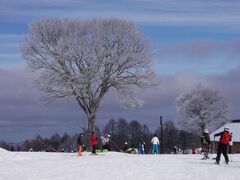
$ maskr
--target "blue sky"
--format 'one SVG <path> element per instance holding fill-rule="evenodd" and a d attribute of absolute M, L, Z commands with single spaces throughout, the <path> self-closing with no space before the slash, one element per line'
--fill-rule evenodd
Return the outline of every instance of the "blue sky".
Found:
<path fill-rule="evenodd" d="M 24 61 L 21 56 L 19 48 L 24 36 L 28 31 L 28 25 L 40 19 L 49 17 L 68 18 L 77 18 L 83 20 L 93 18 L 109 18 L 113 17 L 125 19 L 136 23 L 150 41 L 155 54 L 154 68 L 162 80 L 162 87 L 155 92 L 147 93 L 145 106 L 136 110 L 128 111 L 122 110 L 117 103 L 112 102 L 106 98 L 98 116 L 99 120 L 97 125 L 102 127 L 106 121 L 113 117 L 117 118 L 124 117 L 128 120 L 136 119 L 150 126 L 155 127 L 155 119 L 158 119 L 160 113 L 164 115 L 167 120 L 174 120 L 176 116 L 174 101 L 177 95 L 194 87 L 198 82 L 206 86 L 218 89 L 233 107 L 230 111 L 229 118 L 239 118 L 240 114 L 236 111 L 239 100 L 233 97 L 239 97 L 238 88 L 238 78 L 240 66 L 240 1 L 236 0 L 126 0 L 119 1 L 115 0 L 11 0 L 0 0 L 0 73 L 2 77 L 0 81 L 1 90 L 0 101 L 0 124 L 2 128 L 0 136 L 10 141 L 14 141 L 15 136 L 8 137 L 12 131 L 18 132 L 21 140 L 37 132 L 35 124 L 39 125 L 53 124 L 52 128 L 43 128 L 42 133 L 49 134 L 54 131 L 61 132 L 67 131 L 74 132 L 79 129 L 70 125 L 70 129 L 64 129 L 65 123 L 62 112 L 66 107 L 71 113 L 68 123 L 73 124 L 83 117 L 74 103 L 57 102 L 46 107 L 36 100 L 41 94 L 31 87 L 31 73 L 27 72 Z M 23 129 L 15 127 L 17 121 L 18 126 L 28 127 L 28 133 Z M 28 107 L 35 107 L 31 112 Z M 26 120 L 31 118 L 35 121 Z M 20 115 L 15 117 L 15 113 Z"/>

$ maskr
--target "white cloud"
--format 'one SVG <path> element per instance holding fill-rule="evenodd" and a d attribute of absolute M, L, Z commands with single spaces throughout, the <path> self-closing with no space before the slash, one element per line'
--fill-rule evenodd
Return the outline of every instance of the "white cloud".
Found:
<path fill-rule="evenodd" d="M 33 19 L 49 16 L 66 17 L 88 18 L 97 17 L 118 17 L 145 24 L 183 25 L 215 25 L 228 28 L 240 30 L 239 20 L 240 12 L 239 10 L 240 6 L 240 2 L 236 1 L 208 1 L 186 0 L 182 0 L 181 3 L 177 0 L 159 1 L 136 0 L 128 1 L 80 1 L 70 0 L 72 1 L 62 0 L 59 1 L 55 0 L 49 1 L 43 0 L 43 1 L 26 0 L 24 1 L 3 1 L 4 6 L 1 14 L 7 19 L 16 19 L 16 21 L 22 18 L 30 17 Z"/>

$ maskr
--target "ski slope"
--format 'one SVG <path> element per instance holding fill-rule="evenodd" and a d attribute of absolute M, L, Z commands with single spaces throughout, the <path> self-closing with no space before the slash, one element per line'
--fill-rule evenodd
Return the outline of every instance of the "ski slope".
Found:
<path fill-rule="evenodd" d="M 214 164 L 214 160 L 201 160 L 202 155 L 137 155 L 114 152 L 102 153 L 98 155 L 91 155 L 88 153 L 83 153 L 83 157 L 77 157 L 75 153 L 60 153 L 38 152 L 10 152 L 0 149 L 0 179 L 3 180 L 54 180 L 117 180 L 160 180 L 211 180 L 215 179 L 220 180 L 235 180 L 239 179 L 240 165 L 240 154 L 231 155 L 233 162 L 230 162 L 229 165 L 225 165 L 222 156 L 220 165 Z"/>

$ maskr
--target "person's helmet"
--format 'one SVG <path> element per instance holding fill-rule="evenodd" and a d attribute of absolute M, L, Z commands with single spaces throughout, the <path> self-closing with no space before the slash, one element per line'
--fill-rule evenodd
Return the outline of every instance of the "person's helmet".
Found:
<path fill-rule="evenodd" d="M 203 132 L 205 133 L 209 133 L 209 130 L 205 128 Z"/>
<path fill-rule="evenodd" d="M 225 131 L 229 131 L 230 130 L 229 127 L 225 127 L 224 130 Z"/>
<path fill-rule="evenodd" d="M 109 137 L 110 137 L 109 133 L 108 136 Z"/>

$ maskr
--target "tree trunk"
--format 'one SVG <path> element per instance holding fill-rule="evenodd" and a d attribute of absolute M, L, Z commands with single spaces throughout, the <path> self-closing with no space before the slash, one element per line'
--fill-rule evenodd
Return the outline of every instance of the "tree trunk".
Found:
<path fill-rule="evenodd" d="M 96 113 L 92 113 L 87 115 L 88 119 L 88 123 L 87 138 L 87 143 L 86 145 L 87 151 L 90 151 L 92 147 L 91 146 L 91 135 L 93 131 L 94 133 L 95 127 L 95 121 Z"/>
<path fill-rule="evenodd" d="M 203 123 L 201 125 L 202 134 L 204 131 L 205 128 L 206 130 L 206 125 L 207 124 Z"/>

